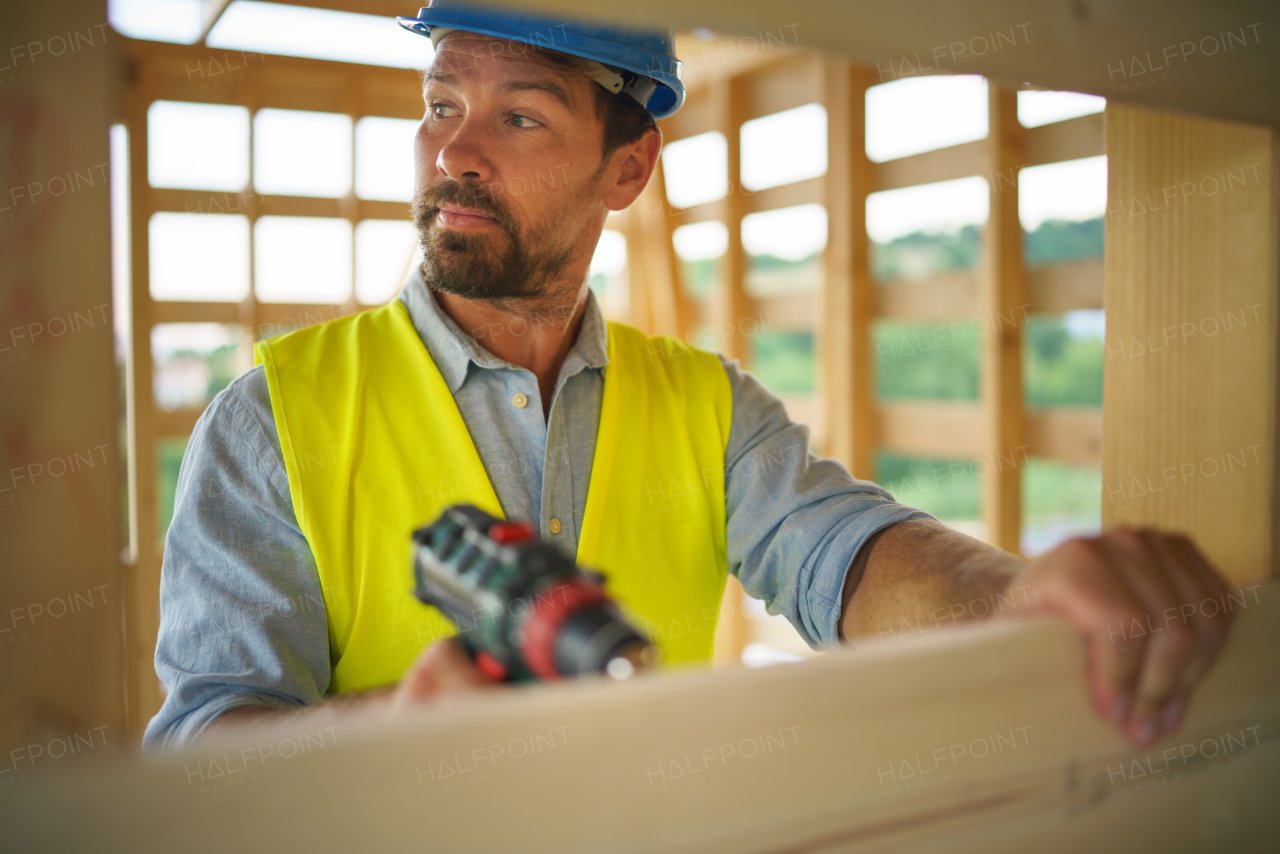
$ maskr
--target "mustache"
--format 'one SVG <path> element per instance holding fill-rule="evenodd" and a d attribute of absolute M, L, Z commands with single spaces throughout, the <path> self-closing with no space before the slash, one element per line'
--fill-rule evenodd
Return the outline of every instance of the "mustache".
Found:
<path fill-rule="evenodd" d="M 514 219 L 506 208 L 496 198 L 486 185 L 473 182 L 460 182 L 449 180 L 438 185 L 423 190 L 416 194 L 412 207 L 412 212 L 415 222 L 422 228 L 430 227 L 436 215 L 446 203 L 476 210 L 494 219 L 510 234 L 515 227 Z"/>

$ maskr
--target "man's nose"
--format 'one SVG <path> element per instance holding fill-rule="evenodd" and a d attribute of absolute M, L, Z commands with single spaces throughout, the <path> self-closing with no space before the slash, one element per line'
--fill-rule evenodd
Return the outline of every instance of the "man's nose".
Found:
<path fill-rule="evenodd" d="M 484 154 L 484 146 L 481 131 L 472 122 L 464 120 L 453 135 L 440 150 L 437 156 L 437 167 L 441 174 L 460 182 L 469 181 L 482 184 L 489 183 L 493 175 L 493 167 Z"/>

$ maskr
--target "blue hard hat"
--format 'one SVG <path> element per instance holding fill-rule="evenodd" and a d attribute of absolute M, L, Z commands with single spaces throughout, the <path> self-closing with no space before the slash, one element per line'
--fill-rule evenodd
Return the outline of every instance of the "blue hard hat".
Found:
<path fill-rule="evenodd" d="M 428 38 L 435 27 L 460 30 L 516 41 L 589 59 L 621 72 L 626 87 L 614 91 L 630 92 L 656 118 L 664 118 L 676 112 L 684 102 L 685 92 L 681 79 L 681 63 L 674 55 L 674 41 L 670 31 L 633 29 L 589 24 L 584 22 L 538 16 L 511 9 L 477 6 L 450 0 L 431 0 L 431 6 L 420 8 L 417 17 L 396 17 L 401 27 Z"/>

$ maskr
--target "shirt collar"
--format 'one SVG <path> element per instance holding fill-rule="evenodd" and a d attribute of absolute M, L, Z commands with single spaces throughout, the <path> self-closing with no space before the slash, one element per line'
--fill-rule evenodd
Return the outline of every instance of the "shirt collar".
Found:
<path fill-rule="evenodd" d="M 465 381 L 471 363 L 482 369 L 523 369 L 497 357 L 485 349 L 440 308 L 423 281 L 420 272 L 415 269 L 402 287 L 399 298 L 406 306 L 415 329 L 453 395 Z M 601 369 L 607 365 L 607 325 L 593 291 L 589 289 L 584 314 L 576 340 L 566 357 L 561 373 L 561 380 L 583 368 Z"/>

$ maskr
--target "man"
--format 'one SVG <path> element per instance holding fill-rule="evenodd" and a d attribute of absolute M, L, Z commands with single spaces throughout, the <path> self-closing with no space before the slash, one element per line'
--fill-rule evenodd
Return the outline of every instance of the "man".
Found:
<path fill-rule="evenodd" d="M 1178 729 L 1191 690 L 1222 645 L 1231 617 L 1195 617 L 1146 650 L 1113 647 L 1114 627 L 1183 613 L 1179 605 L 1225 594 L 1224 583 L 1187 539 L 1151 531 L 1120 530 L 1067 543 L 1030 563 L 946 528 L 808 451 L 808 434 L 754 378 L 717 356 L 604 321 L 585 277 L 607 214 L 632 204 L 652 176 L 662 140 L 652 120 L 677 110 L 684 96 L 667 35 L 607 29 L 438 2 L 401 24 L 434 40 L 437 54 L 424 79 L 426 114 L 416 137 L 415 216 L 426 259 L 392 305 L 259 344 L 258 365 L 218 396 L 198 423 L 186 453 L 165 554 L 157 670 L 170 692 L 145 736 L 149 745 L 177 746 L 227 728 L 259 726 L 289 716 L 386 715 L 448 694 L 492 687 L 453 641 L 443 617 L 408 596 L 409 533 L 451 504 L 468 500 L 496 514 L 532 520 L 542 536 L 602 569 L 613 594 L 650 627 L 668 662 L 707 661 L 725 575 L 730 571 L 815 646 L 953 612 L 953 604 L 1013 599 L 1021 611 L 1061 611 L 1079 627 L 1087 648 L 1094 705 L 1135 741 L 1146 745 Z"/>

